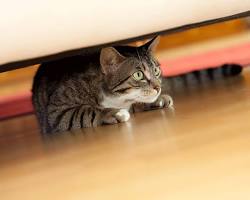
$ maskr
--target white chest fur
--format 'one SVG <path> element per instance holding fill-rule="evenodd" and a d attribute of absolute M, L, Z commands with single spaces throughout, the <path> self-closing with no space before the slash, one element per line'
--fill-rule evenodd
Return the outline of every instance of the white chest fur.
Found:
<path fill-rule="evenodd" d="M 138 98 L 139 94 L 139 90 L 137 93 L 136 91 L 134 92 L 120 96 L 116 97 L 108 96 L 107 97 L 104 93 L 103 98 L 103 102 L 102 100 L 101 105 L 105 108 L 112 108 L 121 109 L 125 109 L 129 110 L 132 104 L 136 102 L 134 101 Z"/>

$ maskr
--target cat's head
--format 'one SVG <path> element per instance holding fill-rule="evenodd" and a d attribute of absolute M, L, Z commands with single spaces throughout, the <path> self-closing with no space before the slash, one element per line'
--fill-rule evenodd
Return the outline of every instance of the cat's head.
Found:
<path fill-rule="evenodd" d="M 150 103 L 154 102 L 158 97 L 161 92 L 161 70 L 158 61 L 153 57 L 153 52 L 159 40 L 158 36 L 147 43 L 139 47 L 123 46 L 112 47 L 102 48 L 100 56 L 100 60 L 102 71 L 104 75 L 104 80 L 110 95 L 124 99 L 126 101 L 131 101 L 131 103 L 137 102 Z"/>

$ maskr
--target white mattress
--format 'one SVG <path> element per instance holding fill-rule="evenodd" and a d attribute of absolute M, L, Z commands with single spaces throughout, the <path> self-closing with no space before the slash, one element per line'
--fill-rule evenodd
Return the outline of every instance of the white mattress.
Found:
<path fill-rule="evenodd" d="M 245 12 L 250 10 L 250 0 L 211 0 L 207 1 L 197 0 L 105 0 L 74 0 L 70 1 L 62 0 L 10 0 L 1 2 L 0 11 L 0 65 L 13 62 L 54 54 L 65 51 L 80 48 L 131 38 L 151 33 L 174 28 L 185 25 L 223 17 Z"/>

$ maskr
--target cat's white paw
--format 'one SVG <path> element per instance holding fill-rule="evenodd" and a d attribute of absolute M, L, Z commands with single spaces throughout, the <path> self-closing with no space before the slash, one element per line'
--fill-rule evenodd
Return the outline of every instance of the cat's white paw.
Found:
<path fill-rule="evenodd" d="M 160 108 L 164 107 L 164 100 L 162 98 L 158 103 L 158 105 Z"/>
<path fill-rule="evenodd" d="M 173 107 L 173 100 L 171 96 L 167 95 L 163 95 L 160 101 L 159 102 L 159 106 L 161 107 L 165 107 L 170 108 L 168 107 Z"/>
<path fill-rule="evenodd" d="M 121 122 L 125 122 L 129 120 L 130 118 L 130 112 L 129 114 L 128 110 L 124 109 L 120 109 L 115 115 L 117 119 Z"/>
<path fill-rule="evenodd" d="M 168 107 L 173 107 L 174 103 L 173 105 L 173 101 L 172 97 L 168 96 L 169 97 L 168 102 Z"/>

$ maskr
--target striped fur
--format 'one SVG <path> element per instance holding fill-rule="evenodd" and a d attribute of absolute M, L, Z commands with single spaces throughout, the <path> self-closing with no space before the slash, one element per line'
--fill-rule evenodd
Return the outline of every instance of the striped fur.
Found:
<path fill-rule="evenodd" d="M 93 127 L 105 124 L 112 124 L 127 121 L 131 115 L 127 112 L 134 106 L 140 102 L 139 108 L 134 110 L 138 111 L 148 110 L 149 107 L 156 108 L 167 106 L 170 100 L 161 95 L 161 77 L 155 74 L 159 66 L 152 54 L 152 51 L 157 43 L 157 38 L 140 47 L 121 46 L 115 47 L 110 47 L 90 52 L 85 52 L 81 55 L 42 64 L 39 68 L 33 82 L 33 95 L 32 99 L 40 126 L 43 133 L 51 133 L 65 131 L 87 127 Z M 144 74 L 143 80 L 135 80 L 134 73 L 140 71 Z M 159 104 L 158 99 L 164 103 Z"/>

